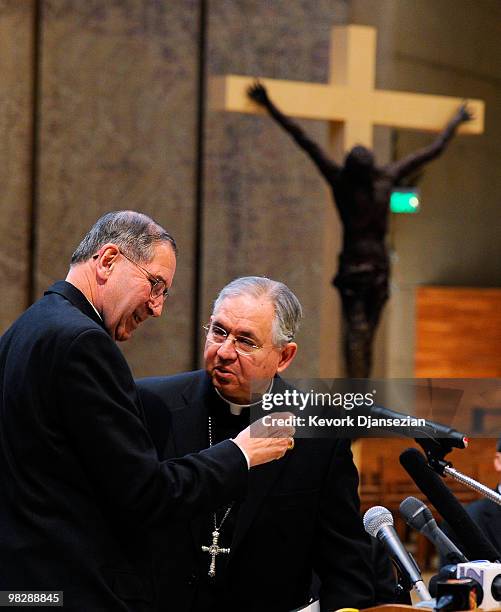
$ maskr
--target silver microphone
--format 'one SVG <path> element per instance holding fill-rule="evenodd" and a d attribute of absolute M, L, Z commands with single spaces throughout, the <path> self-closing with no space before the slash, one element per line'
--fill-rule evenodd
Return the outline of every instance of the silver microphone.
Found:
<path fill-rule="evenodd" d="M 397 534 L 394 528 L 394 523 L 392 514 L 387 508 L 380 506 L 375 506 L 367 510 L 363 518 L 364 529 L 372 536 L 375 537 L 384 544 L 390 556 L 399 569 L 409 580 L 420 599 L 424 601 L 432 598 L 422 579 L 420 571 L 415 561 L 410 554 L 404 547 Z"/>

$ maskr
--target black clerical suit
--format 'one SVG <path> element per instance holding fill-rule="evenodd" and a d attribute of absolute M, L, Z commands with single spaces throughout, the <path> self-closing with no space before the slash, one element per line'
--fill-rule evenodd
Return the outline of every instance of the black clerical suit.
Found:
<path fill-rule="evenodd" d="M 152 611 L 155 598 L 151 551 L 145 536 L 146 528 L 192 516 L 211 507 L 221 505 L 245 493 L 249 473 L 244 456 L 233 442 L 227 441 L 210 450 L 178 462 L 160 462 L 144 424 L 144 416 L 132 376 L 125 359 L 85 296 L 69 282 L 58 282 L 10 327 L 0 341 L 0 590 L 64 590 L 64 610 L 87 612 Z"/>
<path fill-rule="evenodd" d="M 364 608 L 373 604 L 373 580 L 370 565 L 370 543 L 361 523 L 357 491 L 358 477 L 347 440 L 331 440 L 297 439 L 293 450 L 286 453 L 283 459 L 251 469 L 246 499 L 237 500 L 226 520 L 234 522 L 222 527 L 219 546 L 232 548 L 230 554 L 217 556 L 215 581 L 207 577 L 210 558 L 200 547 L 210 544 L 214 518 L 208 513 L 176 523 L 167 523 L 155 533 L 160 600 L 158 610 L 182 612 L 236 611 L 241 612 L 278 612 L 291 610 L 307 603 L 313 569 L 321 579 L 322 610 L 335 609 L 345 606 Z M 205 370 L 167 377 L 138 380 L 138 386 L 153 439 L 161 458 L 181 456 L 208 446 L 208 415 L 212 415 L 216 439 L 242 429 L 245 424 L 241 417 L 232 428 L 228 404 L 217 395 Z M 275 377 L 273 391 L 283 388 L 282 380 Z M 226 509 L 222 508 L 217 514 L 218 525 Z"/>
<path fill-rule="evenodd" d="M 480 528 L 486 537 L 501 555 L 501 506 L 486 498 L 482 498 L 471 503 L 465 508 L 470 516 Z M 495 490 L 499 493 L 501 491 Z"/>

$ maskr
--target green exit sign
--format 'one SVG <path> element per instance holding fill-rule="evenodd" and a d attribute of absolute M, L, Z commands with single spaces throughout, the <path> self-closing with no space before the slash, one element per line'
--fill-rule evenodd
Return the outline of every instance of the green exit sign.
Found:
<path fill-rule="evenodd" d="M 403 213 L 410 214 L 419 212 L 420 205 L 419 190 L 415 189 L 396 189 L 392 191 L 390 201 L 390 209 L 392 213 Z"/>

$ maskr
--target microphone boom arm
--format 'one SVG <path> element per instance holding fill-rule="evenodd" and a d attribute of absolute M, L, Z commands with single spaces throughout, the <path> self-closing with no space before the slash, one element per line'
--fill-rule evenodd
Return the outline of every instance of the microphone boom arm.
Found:
<path fill-rule="evenodd" d="M 488 498 L 495 503 L 501 506 L 501 495 L 474 479 L 460 472 L 450 465 L 444 466 L 443 470 L 445 474 L 450 476 L 456 480 Z"/>
<path fill-rule="evenodd" d="M 457 481 L 472 489 L 497 504 L 501 506 L 501 495 L 471 477 L 466 475 L 454 468 L 451 462 L 445 460 L 445 455 L 452 451 L 453 446 L 447 438 L 415 438 L 415 440 L 424 450 L 428 461 L 428 465 L 437 473 L 442 476 L 448 475 Z"/>

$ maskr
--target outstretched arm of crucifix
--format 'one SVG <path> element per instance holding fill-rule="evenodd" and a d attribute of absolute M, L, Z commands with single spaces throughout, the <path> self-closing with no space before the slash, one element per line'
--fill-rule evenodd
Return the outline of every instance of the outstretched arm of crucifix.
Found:
<path fill-rule="evenodd" d="M 309 156 L 327 181 L 332 181 L 333 175 L 340 170 L 339 166 L 331 159 L 324 152 L 314 141 L 310 139 L 298 125 L 282 113 L 269 98 L 266 88 L 257 80 L 248 90 L 248 96 L 255 102 L 266 109 L 271 116 L 295 141 Z"/>
<path fill-rule="evenodd" d="M 460 124 L 471 120 L 473 116 L 467 107 L 466 102 L 460 106 L 455 114 L 444 129 L 432 143 L 428 146 L 423 148 L 388 166 L 389 173 L 393 175 L 396 181 L 406 176 L 420 168 L 423 165 L 439 156 L 444 150 L 449 142 L 455 134 L 457 129 Z"/>

